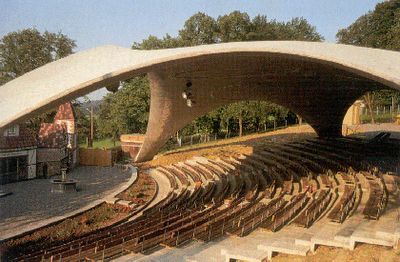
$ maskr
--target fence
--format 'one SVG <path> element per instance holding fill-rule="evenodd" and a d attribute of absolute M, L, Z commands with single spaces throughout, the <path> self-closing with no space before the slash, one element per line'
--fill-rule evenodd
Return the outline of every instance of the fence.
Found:
<path fill-rule="evenodd" d="M 204 134 L 195 134 L 186 136 L 172 137 L 170 141 L 175 145 L 173 146 L 181 147 L 181 146 L 198 144 L 208 142 L 220 140 L 227 139 L 239 136 L 239 133 L 235 132 L 224 133 L 220 133 Z M 269 125 L 266 125 L 263 131 L 256 132 L 256 131 L 247 132 L 243 132 L 243 135 L 246 135 L 258 133 L 263 133 L 273 131 L 284 128 L 288 127 L 288 124 L 286 120 L 276 121 L 269 123 Z"/>
<path fill-rule="evenodd" d="M 112 166 L 118 161 L 122 158 L 122 152 L 120 147 L 114 147 L 116 148 L 106 149 L 102 149 L 80 148 L 79 151 L 79 161 L 80 165 L 91 166 L 98 166 L 107 167 Z"/>
<path fill-rule="evenodd" d="M 374 107 L 372 111 L 374 116 L 375 122 L 382 122 L 380 123 L 389 122 L 393 122 L 398 114 L 400 114 L 400 104 L 393 107 L 389 105 L 377 106 Z M 364 107 L 361 111 L 361 117 L 362 123 L 368 123 L 371 121 L 370 112 L 368 108 Z"/>

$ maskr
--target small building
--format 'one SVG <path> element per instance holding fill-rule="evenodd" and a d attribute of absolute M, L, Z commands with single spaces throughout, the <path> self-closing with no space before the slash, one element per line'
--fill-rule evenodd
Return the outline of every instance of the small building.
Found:
<path fill-rule="evenodd" d="M 39 132 L 38 137 L 37 160 L 37 169 L 38 177 L 49 177 L 61 173 L 61 168 L 68 165 L 67 141 L 66 134 L 66 129 L 65 125 L 60 125 L 52 123 L 42 123 Z"/>
<path fill-rule="evenodd" d="M 0 184 L 2 184 L 24 180 L 34 178 L 36 177 L 36 159 L 37 141 L 34 133 L 30 130 L 22 125 L 14 125 L 0 134 Z"/>
<path fill-rule="evenodd" d="M 37 177 L 47 177 L 61 173 L 61 167 L 73 168 L 77 165 L 78 157 L 77 158 L 78 149 L 75 114 L 71 103 L 65 103 L 59 107 L 55 117 L 53 123 L 42 123 L 38 135 L 34 134 L 31 130 L 22 125 L 16 125 L 9 128 L 0 134 L 0 184 L 9 183 Z"/>
<path fill-rule="evenodd" d="M 60 174 L 62 166 L 72 168 L 76 166 L 77 162 L 77 147 L 78 149 L 75 114 L 71 103 L 65 103 L 59 107 L 55 117 L 53 123 L 43 123 L 41 124 L 38 136 L 37 162 L 38 168 L 38 176 L 43 177 L 48 177 L 53 175 Z"/>

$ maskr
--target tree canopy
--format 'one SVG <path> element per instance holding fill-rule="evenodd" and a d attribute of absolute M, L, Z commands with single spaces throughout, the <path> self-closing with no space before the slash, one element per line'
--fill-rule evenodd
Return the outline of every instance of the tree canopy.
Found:
<path fill-rule="evenodd" d="M 41 34 L 37 29 L 31 28 L 9 33 L 0 40 L 0 84 L 3 84 L 36 68 L 50 62 L 66 56 L 72 53 L 73 50 L 76 46 L 75 41 L 69 38 L 60 32 L 56 33 L 51 33 L 47 31 Z"/>
<path fill-rule="evenodd" d="M 98 117 L 98 130 L 104 137 L 111 137 L 116 140 L 121 134 L 132 133 L 144 133 L 146 130 L 150 104 L 149 81 L 144 77 L 138 77 L 129 81 L 123 82 L 121 90 L 116 93 L 109 93 L 103 100 Z"/>
<path fill-rule="evenodd" d="M 360 17 L 353 23 L 349 27 L 339 30 L 336 36 L 339 43 L 351 44 L 361 46 L 386 49 L 400 51 L 400 0 L 390 0 L 377 4 L 374 10 Z"/>
<path fill-rule="evenodd" d="M 390 0 L 377 4 L 374 10 L 358 18 L 356 21 L 346 28 L 339 30 L 336 36 L 339 43 L 348 44 L 367 47 L 378 48 L 400 51 L 400 0 Z M 389 89 L 391 90 L 382 90 L 370 92 L 362 97 L 368 108 L 372 122 L 374 122 L 374 117 L 373 110 L 375 106 L 390 105 L 394 106 L 395 101 L 399 101 L 400 95 L 399 91 Z"/>

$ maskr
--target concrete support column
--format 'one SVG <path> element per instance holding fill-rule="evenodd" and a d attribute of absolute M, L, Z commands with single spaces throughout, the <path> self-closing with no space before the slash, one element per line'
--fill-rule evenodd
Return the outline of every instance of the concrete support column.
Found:
<path fill-rule="evenodd" d="M 202 98 L 207 92 L 199 86 L 196 86 L 196 82 L 193 83 L 193 92 L 195 104 L 191 107 L 187 107 L 186 100 L 182 98 L 182 93 L 185 89 L 187 80 L 174 78 L 167 74 L 166 70 L 160 70 L 149 72 L 148 76 L 150 83 L 151 98 L 149 120 L 145 139 L 136 159 L 137 163 L 151 159 L 167 141 L 172 136 L 180 129 L 184 127 L 193 120 L 198 117 L 205 114 L 223 103 L 211 97 L 206 101 Z"/>

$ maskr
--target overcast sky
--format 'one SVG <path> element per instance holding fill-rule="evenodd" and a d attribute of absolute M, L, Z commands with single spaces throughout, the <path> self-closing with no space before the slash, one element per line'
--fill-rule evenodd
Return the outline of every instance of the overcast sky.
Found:
<path fill-rule="evenodd" d="M 82 50 L 105 44 L 111 44 L 130 47 L 134 41 L 139 42 L 150 34 L 161 37 L 167 33 L 175 36 L 186 20 L 195 13 L 201 11 L 215 18 L 221 15 L 227 14 L 235 10 L 248 13 L 251 18 L 258 14 L 266 15 L 270 19 L 275 19 L 279 21 L 287 21 L 294 17 L 303 17 L 316 27 L 318 32 L 323 35 L 328 42 L 335 42 L 335 36 L 338 30 L 347 26 L 353 22 L 360 16 L 373 9 L 377 3 L 383 1 L 369 0 L 248 0 L 219 0 L 156 0 L 63 0 L 0 0 L 0 38 L 9 32 L 26 28 L 34 27 L 41 31 L 57 32 L 61 31 L 77 42 L 77 51 Z M 93 98 L 100 98 L 104 91 L 96 94 Z"/>

